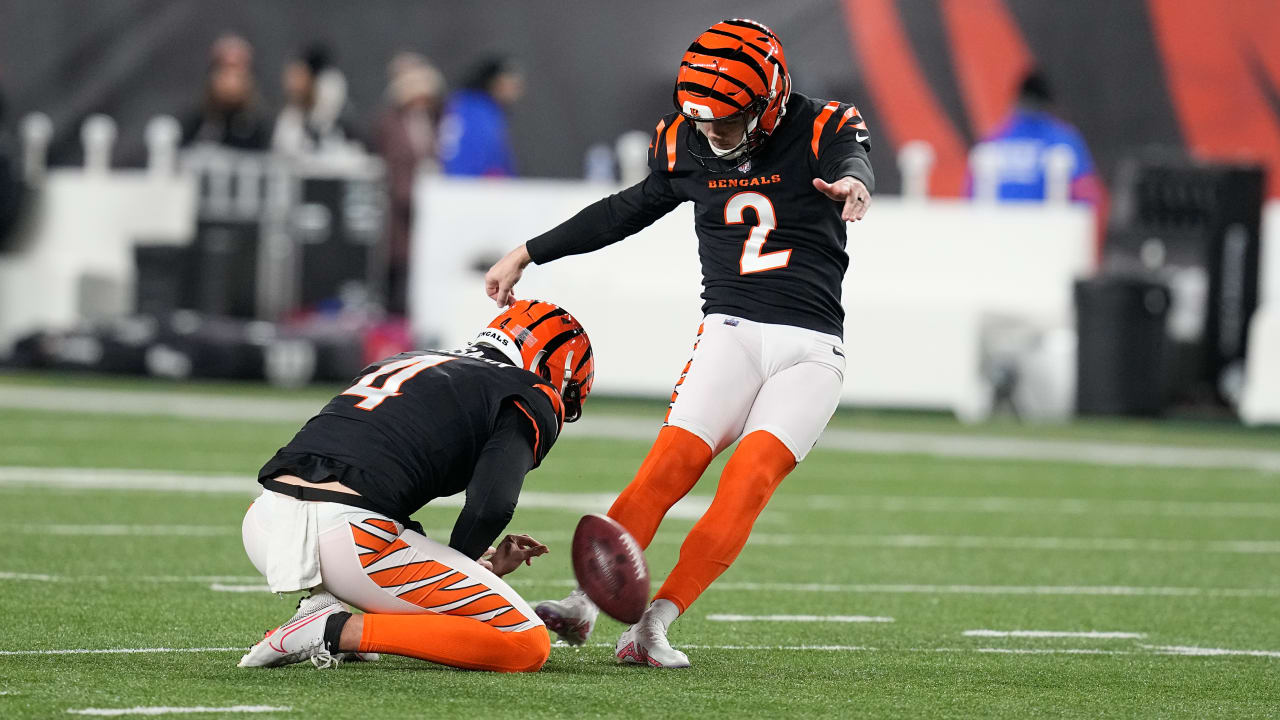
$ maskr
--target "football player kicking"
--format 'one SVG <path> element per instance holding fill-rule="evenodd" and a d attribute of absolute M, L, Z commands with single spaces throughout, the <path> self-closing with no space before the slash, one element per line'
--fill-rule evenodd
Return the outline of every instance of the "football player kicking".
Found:
<path fill-rule="evenodd" d="M 868 210 L 873 183 L 867 129 L 855 106 L 793 94 L 781 44 L 773 31 L 755 21 L 734 19 L 718 23 L 696 38 L 681 60 L 674 91 L 676 110 L 659 120 L 650 149 L 650 174 L 638 184 L 591 205 L 562 224 L 514 249 L 488 271 L 485 290 L 501 306 L 513 301 L 512 289 L 527 265 L 597 250 L 640 231 L 685 201 L 693 201 L 703 280 L 704 316 L 690 360 L 675 385 L 667 417 L 647 458 L 608 512 L 647 547 L 667 510 L 693 487 L 714 457 L 741 437 L 722 474 L 712 504 L 683 542 L 677 563 L 640 622 L 625 631 L 615 646 L 619 661 L 661 667 L 688 667 L 688 657 L 668 644 L 668 627 L 734 561 L 746 542 L 754 522 L 781 481 L 812 448 L 837 406 L 843 379 L 841 284 L 847 267 L 846 222 L 860 220 Z M 567 643 L 585 642 L 598 612 L 579 589 L 562 601 L 539 604 L 537 612 Z"/>
<path fill-rule="evenodd" d="M 574 317 L 550 303 L 525 300 L 502 312 L 465 351 L 404 353 L 368 366 L 352 386 L 329 402 L 258 473 L 264 490 L 243 519 L 243 541 L 248 555 L 274 592 L 310 591 L 291 620 L 266 634 L 238 663 L 243 667 L 269 667 L 310 660 L 322 668 L 358 653 L 391 653 L 467 669 L 529 673 L 542 667 L 549 654 L 549 635 L 532 609 L 500 577 L 547 550 L 527 535 L 508 535 L 495 549 L 490 546 L 511 519 L 526 472 L 539 465 L 557 438 L 563 422 L 576 421 L 593 384 L 594 362 L 588 337 Z M 447 546 L 427 537 L 409 517 L 429 501 L 465 490 L 466 499 Z M 366 612 L 352 615 L 343 603 Z"/>

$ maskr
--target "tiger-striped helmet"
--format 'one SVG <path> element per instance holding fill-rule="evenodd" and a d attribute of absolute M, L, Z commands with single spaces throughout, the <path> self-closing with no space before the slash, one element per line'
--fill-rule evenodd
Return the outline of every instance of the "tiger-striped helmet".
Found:
<path fill-rule="evenodd" d="M 515 365 L 539 375 L 556 389 L 564 403 L 564 421 L 573 422 L 580 418 L 582 405 L 591 390 L 594 377 L 594 358 L 589 338 L 580 323 L 563 309 L 549 302 L 534 300 L 519 300 L 499 315 L 482 331 L 474 342 L 492 347 L 500 351 Z"/>
<path fill-rule="evenodd" d="M 759 147 L 777 127 L 785 112 L 791 89 L 791 82 L 780 40 L 766 25 L 750 19 L 730 19 L 715 24 L 696 38 L 682 58 L 673 95 L 676 108 L 686 119 L 696 122 L 727 119 L 741 114 L 744 120 L 745 132 L 740 149 L 749 153 Z M 715 152 L 718 157 L 740 154 L 739 148 L 726 152 Z"/>

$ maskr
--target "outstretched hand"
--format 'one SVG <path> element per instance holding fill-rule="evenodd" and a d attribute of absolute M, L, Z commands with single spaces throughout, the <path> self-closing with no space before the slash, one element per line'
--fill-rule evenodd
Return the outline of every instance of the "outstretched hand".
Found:
<path fill-rule="evenodd" d="M 851 176 L 846 176 L 833 183 L 828 183 L 820 178 L 814 178 L 813 183 L 814 187 L 832 200 L 843 201 L 844 205 L 841 214 L 842 219 L 847 222 L 860 220 L 865 216 L 871 201 L 870 193 L 864 184 Z"/>
<path fill-rule="evenodd" d="M 520 279 L 524 269 L 532 260 L 523 243 L 515 248 L 491 267 L 485 275 L 485 287 L 487 295 L 497 303 L 499 307 L 505 307 L 514 303 L 516 299 L 513 290 L 514 286 Z"/>
<path fill-rule="evenodd" d="M 518 568 L 521 564 L 530 565 L 533 558 L 550 552 L 546 546 L 528 535 L 507 535 L 496 548 L 490 547 L 488 551 L 482 555 L 478 562 L 482 566 L 499 576 L 505 575 Z"/>

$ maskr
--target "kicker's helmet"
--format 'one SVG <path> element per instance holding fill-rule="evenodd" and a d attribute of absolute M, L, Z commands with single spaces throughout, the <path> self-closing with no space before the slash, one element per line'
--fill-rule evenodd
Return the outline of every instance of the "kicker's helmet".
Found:
<path fill-rule="evenodd" d="M 728 119 L 741 115 L 745 130 L 741 145 L 726 152 L 713 148 L 710 156 L 694 147 L 693 141 L 697 133 L 689 133 L 691 151 L 699 160 L 730 159 L 751 153 L 761 145 L 777 127 L 785 112 L 791 89 L 791 82 L 781 44 L 776 35 L 764 24 L 748 19 L 730 19 L 715 24 L 696 38 L 682 58 L 673 95 L 675 107 L 688 120 L 696 122 Z"/>
<path fill-rule="evenodd" d="M 558 391 L 564 404 L 564 421 L 573 422 L 580 418 L 582 405 L 591 390 L 594 377 L 594 358 L 589 338 L 580 323 L 563 309 L 549 302 L 534 300 L 519 300 L 499 315 L 479 334 L 474 343 L 488 345 L 503 353 L 512 364 L 538 374 Z"/>

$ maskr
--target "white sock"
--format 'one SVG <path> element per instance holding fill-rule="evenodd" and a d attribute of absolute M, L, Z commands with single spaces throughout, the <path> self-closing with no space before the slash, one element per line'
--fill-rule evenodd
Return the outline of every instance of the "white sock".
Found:
<path fill-rule="evenodd" d="M 570 594 L 569 598 L 576 598 L 585 603 L 590 609 L 598 611 L 594 603 L 580 587 L 576 587 Z"/>
<path fill-rule="evenodd" d="M 666 599 L 656 599 L 645 612 L 645 619 L 659 623 L 665 632 L 671 624 L 680 614 L 679 607 L 672 602 Z"/>

